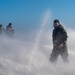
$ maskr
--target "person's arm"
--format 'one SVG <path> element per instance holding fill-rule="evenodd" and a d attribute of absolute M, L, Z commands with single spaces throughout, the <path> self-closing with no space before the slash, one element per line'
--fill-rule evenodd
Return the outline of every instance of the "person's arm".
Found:
<path fill-rule="evenodd" d="M 61 36 L 59 36 L 58 42 L 59 48 L 63 47 L 64 43 L 66 42 L 68 37 L 67 34 L 67 33 L 64 28 L 61 28 L 60 32 L 61 30 Z"/>
<path fill-rule="evenodd" d="M 55 39 L 55 31 L 54 29 L 52 33 L 52 37 L 53 47 L 54 45 L 55 41 L 54 43 Z"/>
<path fill-rule="evenodd" d="M 67 40 L 68 36 L 66 30 L 63 28 L 61 28 L 62 33 L 61 31 L 62 37 L 61 38 L 62 42 L 68 41 Z"/>
<path fill-rule="evenodd" d="M 52 35 L 53 47 L 57 47 L 57 45 L 56 34 L 55 30 L 54 28 Z"/>

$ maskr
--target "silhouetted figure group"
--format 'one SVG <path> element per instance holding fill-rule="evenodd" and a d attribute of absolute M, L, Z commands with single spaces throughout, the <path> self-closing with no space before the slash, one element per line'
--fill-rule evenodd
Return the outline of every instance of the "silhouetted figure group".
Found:
<path fill-rule="evenodd" d="M 12 23 L 9 23 L 6 28 L 5 30 L 2 24 L 0 24 L 0 35 L 7 35 L 5 36 L 9 37 L 13 38 L 15 33 L 14 29 L 13 28 Z"/>
<path fill-rule="evenodd" d="M 66 31 L 62 25 L 60 23 L 58 19 L 55 19 L 53 22 L 53 27 L 54 27 L 52 35 L 53 41 L 52 39 L 53 43 L 53 47 L 52 52 L 50 56 L 50 60 L 53 64 L 54 63 L 56 62 L 59 55 L 61 55 L 62 58 L 64 62 L 68 62 L 68 55 L 67 44 L 67 40 L 68 36 Z M 9 23 L 6 28 L 5 30 L 2 25 L 1 23 L 0 26 L 0 35 L 4 35 L 4 34 L 8 37 L 9 37 L 13 38 L 15 33 L 14 29 L 13 28 L 12 23 Z"/>

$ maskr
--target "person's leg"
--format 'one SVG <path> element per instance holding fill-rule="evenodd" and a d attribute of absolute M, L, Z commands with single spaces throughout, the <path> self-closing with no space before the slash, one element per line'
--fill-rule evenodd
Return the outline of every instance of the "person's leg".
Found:
<path fill-rule="evenodd" d="M 51 55 L 50 60 L 52 63 L 56 63 L 57 59 L 57 58 L 59 55 L 59 51 L 55 49 L 53 49 Z"/>
<path fill-rule="evenodd" d="M 64 62 L 68 62 L 68 54 L 67 47 L 64 47 L 61 51 L 61 53 L 60 54 Z"/>

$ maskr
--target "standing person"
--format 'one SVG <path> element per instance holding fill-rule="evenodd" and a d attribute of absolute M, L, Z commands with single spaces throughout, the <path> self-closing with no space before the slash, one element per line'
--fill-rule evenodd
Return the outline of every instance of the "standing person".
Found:
<path fill-rule="evenodd" d="M 55 19 L 53 23 L 54 23 L 54 28 L 52 38 L 53 36 L 53 49 L 51 54 L 50 61 L 53 63 L 57 61 L 57 58 L 60 54 L 64 62 L 68 62 L 68 57 L 67 44 L 66 45 L 67 39 L 68 37 L 66 32 L 64 28 L 60 23 L 58 19 Z"/>
<path fill-rule="evenodd" d="M 6 35 L 10 37 L 14 37 L 15 32 L 13 28 L 12 23 L 9 23 L 9 24 L 6 29 Z"/>
<path fill-rule="evenodd" d="M 1 23 L 0 26 L 0 35 L 3 35 L 5 33 L 5 29 L 3 27 Z"/>

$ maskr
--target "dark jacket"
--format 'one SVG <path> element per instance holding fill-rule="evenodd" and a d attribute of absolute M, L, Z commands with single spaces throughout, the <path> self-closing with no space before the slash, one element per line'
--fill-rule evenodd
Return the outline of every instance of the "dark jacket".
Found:
<path fill-rule="evenodd" d="M 53 44 L 56 44 L 58 47 L 61 43 L 62 44 L 66 42 L 68 37 L 66 32 L 62 25 L 60 25 L 56 28 L 54 28 L 52 38 L 53 36 Z"/>

